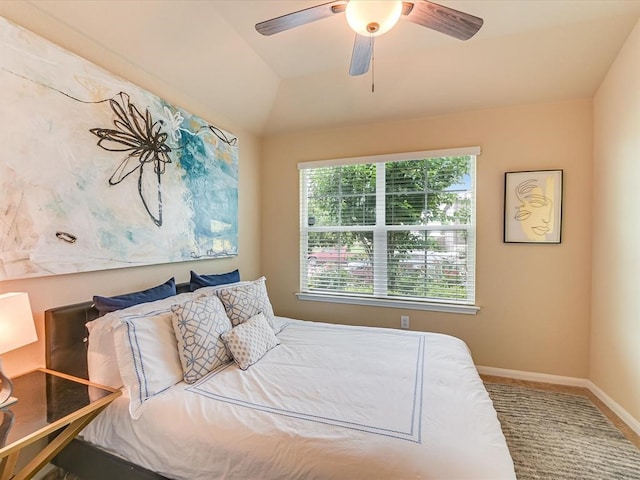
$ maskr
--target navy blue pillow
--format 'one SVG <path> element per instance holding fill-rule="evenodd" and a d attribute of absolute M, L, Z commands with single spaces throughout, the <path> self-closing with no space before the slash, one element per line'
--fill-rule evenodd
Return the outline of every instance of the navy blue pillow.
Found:
<path fill-rule="evenodd" d="M 163 284 L 146 290 L 111 297 L 93 296 L 94 307 L 103 315 L 110 312 L 126 308 L 130 306 L 162 299 L 176 295 L 176 286 L 175 279 L 173 277 Z"/>
<path fill-rule="evenodd" d="M 190 275 L 190 289 L 192 292 L 200 288 L 211 286 L 216 286 L 238 282 L 240 281 L 240 277 L 239 270 L 237 269 L 231 272 L 221 274 L 199 275 L 191 270 Z"/>

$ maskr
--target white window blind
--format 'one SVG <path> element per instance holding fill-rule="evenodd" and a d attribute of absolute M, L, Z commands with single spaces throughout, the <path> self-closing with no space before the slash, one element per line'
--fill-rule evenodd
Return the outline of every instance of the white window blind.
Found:
<path fill-rule="evenodd" d="M 475 301 L 475 168 L 479 147 L 464 148 L 300 163 L 300 266 L 301 292 L 328 295 L 473 305 Z"/>

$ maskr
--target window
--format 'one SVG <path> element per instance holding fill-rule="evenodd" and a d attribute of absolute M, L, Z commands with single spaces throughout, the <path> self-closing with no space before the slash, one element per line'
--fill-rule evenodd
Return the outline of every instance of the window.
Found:
<path fill-rule="evenodd" d="M 474 313 L 478 308 L 464 308 L 475 303 L 475 162 L 480 148 L 467 148 L 316 162 L 300 163 L 301 213 L 300 241 L 301 291 L 299 298 L 305 299 L 396 306 Z"/>

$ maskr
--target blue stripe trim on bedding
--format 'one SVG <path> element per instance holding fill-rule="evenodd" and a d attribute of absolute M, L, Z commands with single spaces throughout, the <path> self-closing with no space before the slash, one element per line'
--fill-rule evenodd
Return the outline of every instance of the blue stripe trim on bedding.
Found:
<path fill-rule="evenodd" d="M 205 390 L 204 386 L 218 375 L 236 364 L 232 363 L 223 365 L 186 390 L 218 401 L 256 410 L 302 420 L 350 429 L 372 434 L 385 436 L 422 444 L 421 433 L 424 375 L 425 336 L 408 332 L 381 331 L 374 335 L 398 336 L 404 339 L 410 338 L 414 339 L 415 369 L 411 396 L 407 395 L 408 404 L 399 407 L 410 408 L 410 425 L 387 428 L 366 423 L 336 418 L 326 415 L 321 415 L 292 410 L 255 402 L 238 396 L 224 395 Z M 323 329 L 333 331 L 345 328 L 359 329 L 363 327 L 294 324 L 295 328 Z M 278 335 L 292 327 L 292 323 L 288 323 L 279 331 Z"/>
<path fill-rule="evenodd" d="M 139 399 L 142 403 L 148 396 L 148 386 L 144 372 L 144 367 L 141 359 L 140 350 L 135 329 L 135 323 L 128 321 L 124 322 L 127 328 L 127 335 L 129 339 L 129 344 L 131 351 L 134 369 L 139 387 Z"/>
<path fill-rule="evenodd" d="M 138 398 L 141 404 L 151 397 L 163 392 L 171 387 L 167 387 L 157 391 L 154 391 L 150 388 L 148 378 L 145 369 L 144 360 L 138 338 L 138 334 L 136 328 L 136 322 L 132 319 L 148 318 L 164 312 L 160 311 L 144 315 L 130 315 L 122 318 L 122 322 L 126 327 L 127 336 L 138 387 Z"/>

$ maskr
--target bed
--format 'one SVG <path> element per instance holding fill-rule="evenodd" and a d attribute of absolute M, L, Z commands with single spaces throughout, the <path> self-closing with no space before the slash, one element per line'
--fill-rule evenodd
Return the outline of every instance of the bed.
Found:
<path fill-rule="evenodd" d="M 196 480 L 225 479 L 372 479 L 515 479 L 514 467 L 494 409 L 465 344 L 455 337 L 439 334 L 302 321 L 273 315 L 263 280 L 190 290 L 189 284 L 177 285 L 176 296 L 123 309 L 100 317 L 91 301 L 46 311 L 47 367 L 104 384 L 123 381 L 123 395 L 98 416 L 54 461 L 56 465 L 87 479 L 98 480 L 115 478 Z M 200 359 L 182 362 L 189 341 L 177 334 L 192 305 L 211 304 L 221 300 L 232 326 L 221 335 L 230 357 L 214 360 L 215 368 L 190 377 Z M 253 337 L 255 325 L 268 330 L 268 346 L 255 358 L 237 352 L 234 334 Z M 116 355 L 101 353 L 100 367 L 96 370 L 96 349 L 105 338 L 115 338 Z M 252 288 L 261 290 L 262 300 L 248 306 L 240 295 Z M 248 320 L 236 322 L 237 310 L 260 310 Z M 230 305 L 223 300 L 229 291 L 235 292 Z M 172 341 L 179 353 L 166 353 Z M 122 359 L 131 351 L 130 366 Z M 166 326 L 172 317 L 173 331 Z"/>

